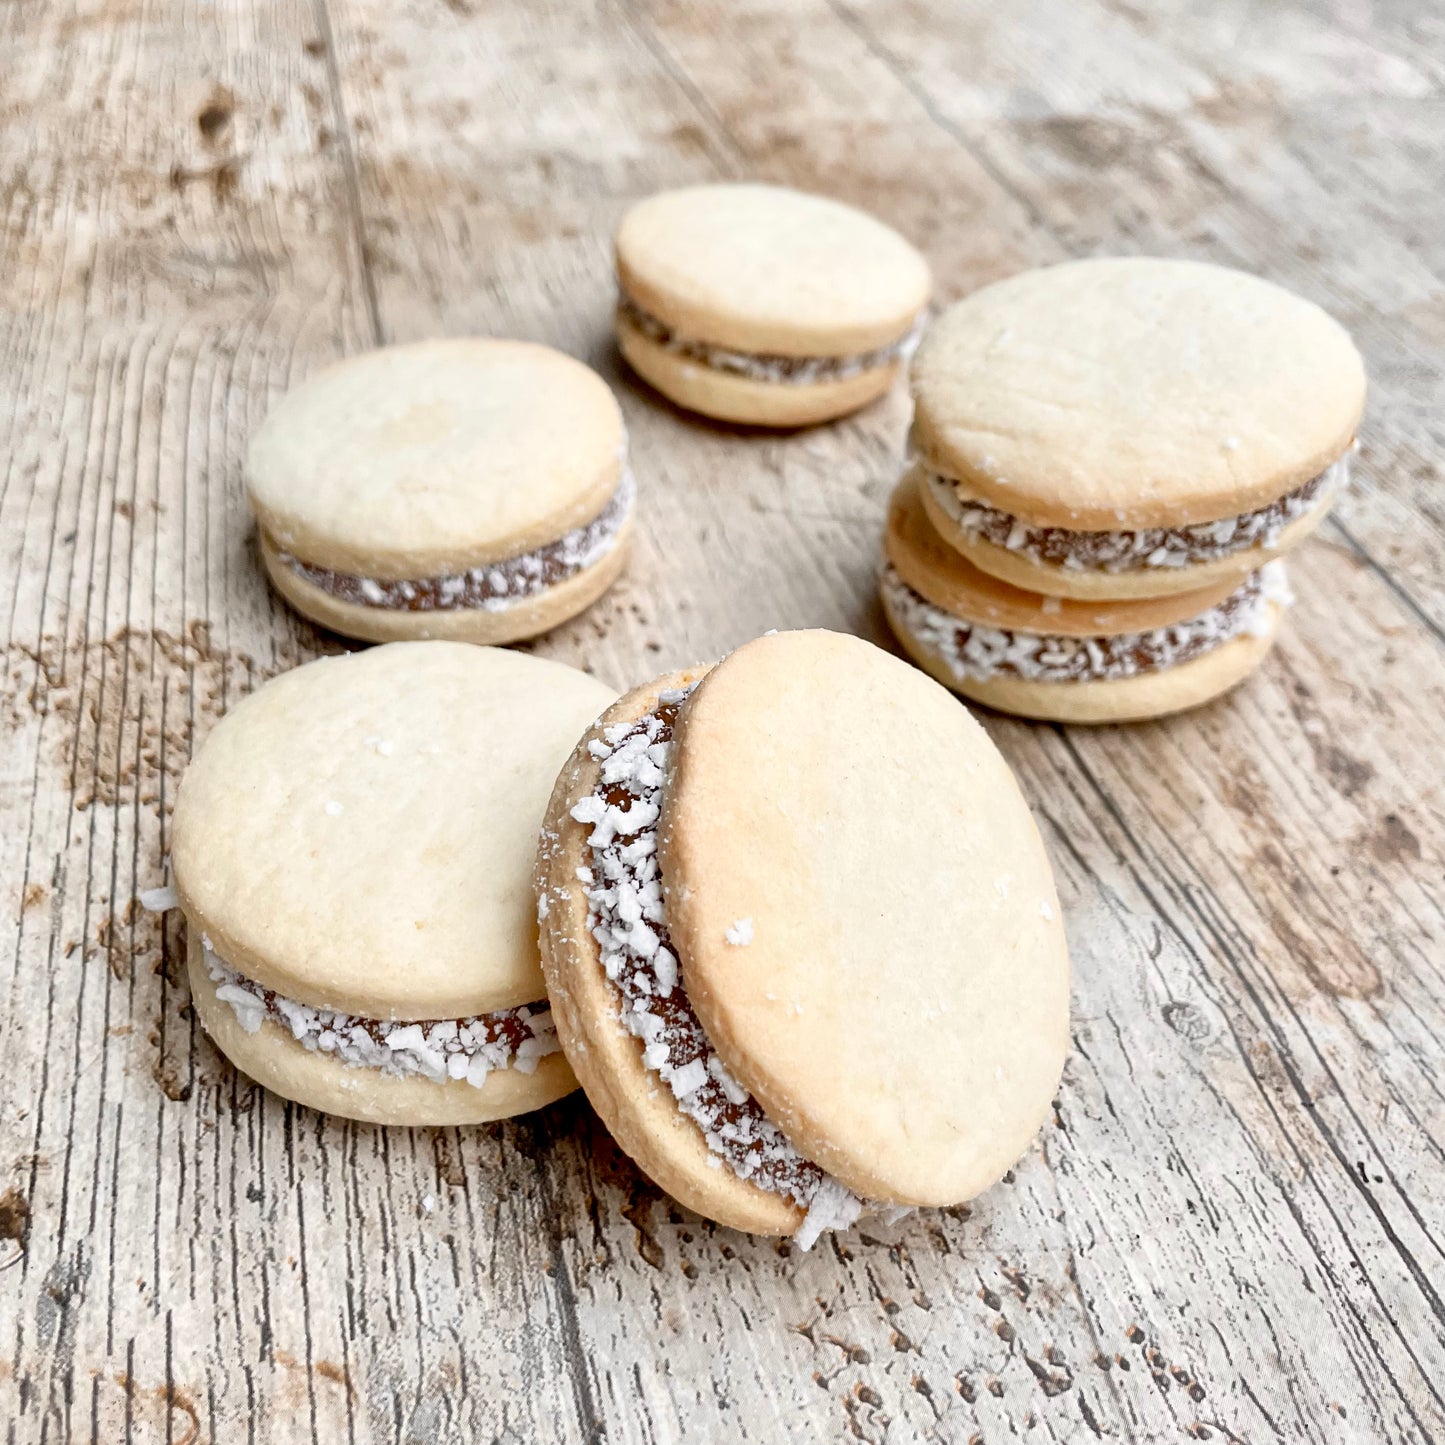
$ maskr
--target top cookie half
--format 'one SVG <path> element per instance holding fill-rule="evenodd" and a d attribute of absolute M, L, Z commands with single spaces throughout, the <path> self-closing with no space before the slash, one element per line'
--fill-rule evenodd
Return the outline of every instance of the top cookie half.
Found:
<path fill-rule="evenodd" d="M 680 336 L 745 353 L 790 357 L 847 357 L 887 347 L 909 332 L 928 299 L 932 279 L 923 258 L 903 237 L 879 221 L 839 202 L 778 187 L 747 184 L 690 187 L 657 195 L 635 206 L 622 220 L 615 239 L 619 281 L 627 300 Z"/>
<path fill-rule="evenodd" d="M 1347 332 L 1319 307 L 1257 277 L 1204 263 L 1143 258 L 1081 260 L 1030 272 L 982 289 L 953 306 L 931 327 L 913 363 L 914 444 L 923 462 L 982 502 L 1036 525 L 1082 530 L 1158 527 L 1220 520 L 1270 503 L 1320 475 L 1350 446 L 1364 406 L 1364 366 Z"/>
<path fill-rule="evenodd" d="M 314 375 L 279 401 L 253 439 L 246 463 L 247 492 L 262 528 L 277 548 L 313 565 L 382 580 L 400 580 L 454 573 L 534 549 L 597 517 L 617 489 L 624 467 L 625 435 L 619 407 L 605 382 L 582 363 L 541 345 L 496 339 L 451 339 L 387 348 L 349 358 Z"/>

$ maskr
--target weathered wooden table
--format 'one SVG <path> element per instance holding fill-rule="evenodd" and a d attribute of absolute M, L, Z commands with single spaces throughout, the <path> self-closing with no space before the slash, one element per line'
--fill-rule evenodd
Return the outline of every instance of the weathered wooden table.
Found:
<path fill-rule="evenodd" d="M 1442 944 L 1445 736 L 1445 523 L 1437 493 L 1445 411 L 1445 24 L 1432 6 L 1041 0 L 1027 7 L 952 0 L 599 0 L 593 6 L 481 0 L 11 0 L 0 7 L 0 532 L 6 660 L 0 878 L 14 942 L 0 971 L 0 1437 L 21 1442 L 1052 1440 L 1372 1442 L 1445 1439 L 1445 948 Z M 876 210 L 927 250 L 946 300 L 1027 265 L 1109 250 L 1201 256 L 1259 271 L 1321 301 L 1356 332 L 1374 379 L 1355 495 L 1294 566 L 1299 607 L 1267 669 L 1225 703 L 1168 724 L 1091 733 L 987 719 L 1037 808 L 1066 899 L 1076 970 L 1074 1047 L 1054 1117 L 1010 1179 L 971 1207 L 865 1230 L 806 1254 L 716 1229 L 675 1208 L 628 1165 L 578 1098 L 508 1127 L 390 1133 L 329 1121 L 259 1093 L 221 1060 L 190 1018 L 177 936 L 131 902 L 163 877 L 167 810 L 188 754 L 222 710 L 264 678 L 333 646 L 269 595 L 255 556 L 238 474 L 246 437 L 282 388 L 343 351 L 445 331 L 530 336 L 579 354 L 621 389 L 644 493 L 642 534 L 628 579 L 591 614 L 538 646 L 621 685 L 778 627 L 827 626 L 883 638 L 869 579 L 907 417 L 903 398 L 800 436 L 744 435 L 685 419 L 627 381 L 609 344 L 609 230 L 628 201 L 664 185 L 751 175 L 818 189 Z"/>

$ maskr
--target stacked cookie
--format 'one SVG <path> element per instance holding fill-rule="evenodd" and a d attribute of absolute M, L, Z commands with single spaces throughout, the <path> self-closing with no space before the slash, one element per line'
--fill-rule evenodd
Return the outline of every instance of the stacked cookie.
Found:
<path fill-rule="evenodd" d="M 914 462 L 895 492 L 888 520 L 879 590 L 889 622 L 912 658 L 946 685 L 975 700 L 1027 716 L 1077 722 L 1119 721 L 1164 715 L 1203 703 L 1244 679 L 1270 648 L 1289 595 L 1280 558 L 1319 525 L 1343 485 L 1366 390 L 1362 363 L 1347 333 L 1318 307 L 1256 277 L 1201 263 L 1147 259 L 1106 259 L 1069 263 L 1022 275 L 979 291 L 944 313 L 925 338 L 912 367 Z"/>
<path fill-rule="evenodd" d="M 299 612 L 340 633 L 368 641 L 439 639 L 496 644 L 532 638 L 581 613 L 611 585 L 624 566 L 632 529 L 635 487 L 627 465 L 625 428 L 616 398 L 598 375 L 571 357 L 534 343 L 484 338 L 435 339 L 363 353 L 318 372 L 279 401 L 252 440 L 246 463 L 247 491 L 258 522 L 262 558 L 275 587 Z"/>
<path fill-rule="evenodd" d="M 615 244 L 619 297 L 615 324 L 620 351 L 636 372 L 677 406 L 720 420 L 769 427 L 798 427 L 840 417 L 876 400 L 889 389 L 916 341 L 931 289 L 931 272 L 920 253 L 898 233 L 872 217 L 833 200 L 780 187 L 755 184 L 714 184 L 661 193 L 631 208 L 618 227 Z"/>

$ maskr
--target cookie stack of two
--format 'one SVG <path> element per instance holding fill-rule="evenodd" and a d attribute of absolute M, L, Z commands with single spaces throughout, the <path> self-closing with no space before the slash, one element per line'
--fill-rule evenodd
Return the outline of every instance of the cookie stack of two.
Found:
<path fill-rule="evenodd" d="M 1101 259 L 1057 265 L 990 286 L 954 306 L 930 329 L 913 364 L 913 462 L 895 490 L 888 518 L 879 591 L 891 626 L 917 664 L 972 700 L 1026 716 L 1070 722 L 1126 721 L 1170 714 L 1215 698 L 1248 675 L 1270 649 L 1290 595 L 1281 558 L 1318 526 L 1348 480 L 1348 461 L 1366 395 L 1362 362 L 1346 331 L 1318 307 L 1258 278 L 1207 264 L 1151 259 Z"/>

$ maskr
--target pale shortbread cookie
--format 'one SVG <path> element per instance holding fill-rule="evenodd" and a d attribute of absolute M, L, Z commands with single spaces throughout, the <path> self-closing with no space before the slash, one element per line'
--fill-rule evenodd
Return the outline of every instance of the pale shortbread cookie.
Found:
<path fill-rule="evenodd" d="M 580 363 L 542 345 L 491 339 L 433 340 L 368 352 L 324 369 L 281 399 L 252 440 L 246 466 L 248 496 L 258 519 L 267 568 L 290 601 L 315 619 L 368 640 L 444 636 L 496 643 L 534 634 L 576 613 L 596 596 L 620 568 L 631 518 L 633 490 L 626 468 L 624 428 L 617 402 L 601 378 Z"/>
<path fill-rule="evenodd" d="M 183 779 L 171 826 L 176 891 L 190 930 L 192 975 L 204 971 L 247 1034 L 242 1068 L 274 1048 L 273 1077 L 295 1081 L 291 1096 L 327 1109 L 336 1104 L 334 1068 L 344 1068 L 352 1116 L 434 1122 L 485 1117 L 496 1100 L 557 1094 L 557 1065 L 541 1067 L 551 1044 L 530 880 L 537 833 L 553 777 L 578 733 L 614 696 L 601 682 L 560 664 L 513 653 L 446 642 L 401 643 L 315 662 L 274 679 L 238 705 L 212 731 Z M 490 1100 L 442 1101 L 469 1077 Z M 512 1066 L 531 1082 L 493 1085 L 488 1073 Z M 510 1015 L 499 1044 L 482 1027 L 499 1026 Z"/>
<path fill-rule="evenodd" d="M 1283 550 L 1317 523 L 1334 481 L 1320 481 L 1349 448 L 1362 412 L 1366 387 L 1362 362 L 1347 333 L 1317 306 L 1256 277 L 1207 264 L 1142 258 L 1077 261 L 1030 272 L 982 289 L 953 306 L 931 327 L 913 363 L 914 445 L 923 465 L 952 484 L 959 500 L 993 510 L 994 535 L 982 541 L 964 528 L 972 560 L 1022 585 L 1063 595 L 1148 595 L 1147 588 L 1185 590 L 1217 578 L 1203 571 L 1187 582 L 1177 574 L 1197 564 L 1182 538 L 1153 538 L 1131 556 L 1129 534 L 1220 524 L 1266 511 L 1232 540 L 1192 539 L 1202 564 L 1237 542 L 1236 574 Z M 1027 577 L 1001 568 L 1037 550 L 1024 534 L 1031 527 L 1102 536 L 1078 549 L 1071 565 L 1054 560 Z"/>
<path fill-rule="evenodd" d="M 616 258 L 621 299 L 617 331 L 624 356 L 646 379 L 679 405 L 726 420 L 777 426 L 805 425 L 856 409 L 886 391 L 909 347 L 932 288 L 928 265 L 910 244 L 883 223 L 834 200 L 758 183 L 693 186 L 657 195 L 631 208 L 617 229 Z"/>
<path fill-rule="evenodd" d="M 671 924 L 697 1013 L 724 1062 L 799 1150 L 862 1197 L 909 1205 L 949 1205 L 973 1198 L 1012 1167 L 1047 1114 L 1068 1045 L 1068 955 L 1050 866 L 1031 814 L 1007 765 L 967 711 L 921 674 L 859 639 L 820 631 L 769 635 L 738 650 L 706 676 L 681 715 L 663 816 L 661 861 Z"/>
<path fill-rule="evenodd" d="M 743 648 L 705 675 L 675 675 L 627 696 L 582 742 L 553 793 L 537 871 L 543 954 L 559 1035 L 583 1086 L 625 1149 L 672 1194 L 708 1216 L 758 1233 L 796 1230 L 802 1241 L 888 1206 L 960 1202 L 990 1185 L 1016 1160 L 1045 1114 L 1067 1049 L 1067 956 L 1050 870 L 1034 825 L 1006 766 L 966 712 L 919 674 L 858 639 L 807 632 L 769 636 Z"/>

